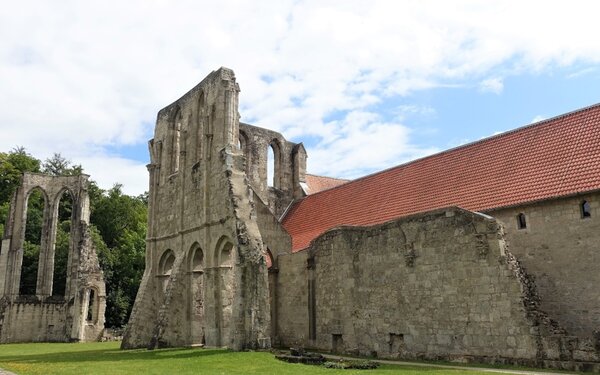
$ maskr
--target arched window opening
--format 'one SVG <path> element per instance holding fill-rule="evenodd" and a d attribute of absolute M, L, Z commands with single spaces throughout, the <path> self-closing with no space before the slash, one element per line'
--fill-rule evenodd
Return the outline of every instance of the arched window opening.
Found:
<path fill-rule="evenodd" d="M 216 304 L 215 309 L 215 325 L 217 329 L 216 336 L 214 343 L 215 346 L 220 346 L 224 343 L 229 342 L 229 331 L 222 328 L 231 325 L 231 320 L 233 304 L 233 290 L 229 287 L 233 281 L 233 273 L 231 267 L 233 263 L 234 249 L 233 245 L 226 236 L 222 236 L 216 244 L 214 255 L 215 263 L 219 267 L 215 270 L 214 285 L 214 296 Z"/>
<path fill-rule="evenodd" d="M 204 254 L 198 243 L 194 243 L 191 248 L 191 257 L 189 266 L 191 271 L 189 280 L 190 284 L 188 288 L 190 295 L 190 303 L 189 308 L 191 324 L 190 338 L 192 344 L 202 344 L 204 339 L 204 288 L 203 284 L 204 278 Z"/>
<path fill-rule="evenodd" d="M 199 112 L 203 110 L 203 108 L 205 105 L 205 96 L 204 91 L 201 91 L 199 97 L 198 102 L 199 108 Z"/>
<path fill-rule="evenodd" d="M 59 201 L 57 207 L 57 222 L 55 246 L 52 292 L 52 296 L 65 296 L 67 277 L 67 265 L 71 246 L 72 230 L 71 226 L 73 210 L 73 197 L 69 191 L 65 190 L 59 197 Z"/>
<path fill-rule="evenodd" d="M 194 251 L 193 249 L 193 255 L 191 265 L 191 271 L 194 272 L 202 272 L 204 268 L 204 258 L 203 253 L 201 248 L 197 247 Z"/>
<path fill-rule="evenodd" d="M 172 272 L 175 261 L 175 256 L 172 250 L 169 249 L 164 252 L 160 259 L 159 264 L 158 271 L 158 275 L 161 280 L 163 294 L 167 289 L 170 281 L 170 277 Z"/>
<path fill-rule="evenodd" d="M 96 322 L 97 315 L 96 310 L 97 303 L 96 302 L 97 294 L 94 288 L 89 290 L 88 302 L 87 315 L 86 320 L 89 322 Z"/>
<path fill-rule="evenodd" d="M 527 227 L 526 218 L 524 214 L 523 213 L 519 213 L 517 216 L 517 228 L 520 229 L 526 229 Z"/>
<path fill-rule="evenodd" d="M 244 169 L 247 172 L 251 170 L 251 153 L 249 149 L 248 150 L 249 144 L 249 143 L 247 135 L 242 131 L 239 132 L 238 142 L 238 146 L 245 158 Z"/>
<path fill-rule="evenodd" d="M 585 219 L 586 218 L 591 218 L 591 206 L 589 202 L 585 200 L 581 203 L 580 207 L 581 211 L 581 217 Z"/>
<path fill-rule="evenodd" d="M 222 267 L 231 267 L 232 265 L 232 252 L 233 246 L 231 243 L 227 243 L 223 248 L 220 254 L 219 259 L 219 265 Z"/>
<path fill-rule="evenodd" d="M 180 158 L 180 138 L 182 117 L 180 109 L 178 109 L 174 117 L 172 128 L 173 126 L 172 133 L 172 142 L 171 140 L 172 148 L 171 147 L 172 154 L 171 164 L 171 169 L 173 173 L 178 172 L 179 168 Z"/>
<path fill-rule="evenodd" d="M 34 188 L 29 194 L 27 201 L 25 236 L 23 246 L 23 255 L 20 278 L 19 291 L 19 295 L 35 295 L 36 293 L 39 259 L 42 242 L 42 232 L 44 220 L 44 212 L 46 208 L 46 199 L 43 191 L 39 188 Z"/>
<path fill-rule="evenodd" d="M 247 143 L 246 138 L 243 132 L 241 132 L 239 133 L 238 142 L 238 148 L 243 151 L 244 155 L 245 154 L 246 148 Z"/>
<path fill-rule="evenodd" d="M 267 185 L 270 187 L 275 187 L 275 154 L 274 149 L 272 144 L 268 146 L 267 155 Z"/>
<path fill-rule="evenodd" d="M 172 272 L 175 260 L 175 256 L 172 250 L 166 250 L 163 254 L 159 263 L 159 274 L 163 276 L 170 276 Z"/>

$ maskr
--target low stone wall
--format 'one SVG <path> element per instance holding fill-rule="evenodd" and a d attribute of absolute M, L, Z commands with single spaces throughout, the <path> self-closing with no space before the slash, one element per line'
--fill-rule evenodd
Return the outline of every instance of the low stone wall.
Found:
<path fill-rule="evenodd" d="M 281 344 L 285 346 L 301 344 L 308 347 L 331 352 L 386 358 L 423 359 L 495 362 L 572 368 L 598 365 L 582 362 L 598 362 L 598 348 L 592 341 L 569 336 L 540 309 L 534 282 L 507 249 L 502 228 L 493 218 L 455 208 L 450 208 L 409 217 L 367 228 L 347 227 L 334 229 L 317 238 L 307 251 L 280 257 L 280 300 L 278 321 Z"/>
<path fill-rule="evenodd" d="M 31 297 L 19 297 L 19 301 L 0 303 L 0 342 L 5 343 L 28 342 L 67 342 L 70 338 L 70 325 L 67 321 L 69 305 L 63 302 L 42 302 L 32 295 Z M 35 325 L 31 324 L 35 321 Z"/>

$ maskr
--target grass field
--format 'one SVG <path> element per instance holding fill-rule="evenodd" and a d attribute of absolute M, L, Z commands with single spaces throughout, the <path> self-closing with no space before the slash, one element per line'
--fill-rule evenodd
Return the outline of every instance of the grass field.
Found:
<path fill-rule="evenodd" d="M 134 350 L 124 351 L 120 350 L 118 341 L 117 342 L 95 343 L 61 344 L 57 343 L 15 344 L 0 345 L 0 368 L 20 374 L 182 374 L 275 374 L 279 375 L 296 374 L 376 374 L 426 374 L 430 375 L 459 374 L 477 375 L 487 373 L 480 371 L 469 371 L 465 369 L 446 369 L 423 367 L 384 365 L 375 370 L 339 370 L 299 364 L 288 364 L 275 359 L 272 353 L 264 352 L 233 352 L 217 349 L 192 349 L 188 348 L 153 350 Z"/>

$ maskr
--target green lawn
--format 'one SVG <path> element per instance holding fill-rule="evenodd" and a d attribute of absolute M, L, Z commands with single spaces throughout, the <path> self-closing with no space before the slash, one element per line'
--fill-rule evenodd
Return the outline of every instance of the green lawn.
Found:
<path fill-rule="evenodd" d="M 188 348 L 153 350 L 136 350 L 120 351 L 118 342 L 107 343 L 51 344 L 47 343 L 27 344 L 8 344 L 0 345 L 0 367 L 18 374 L 176 374 L 273 374 L 281 375 L 292 374 L 346 374 L 427 374 L 434 375 L 467 373 L 471 375 L 486 374 L 486 372 L 435 368 L 383 365 L 375 370 L 337 370 L 298 364 L 289 364 L 276 360 L 272 354 L 267 352 L 233 352 L 217 349 L 192 349 Z"/>

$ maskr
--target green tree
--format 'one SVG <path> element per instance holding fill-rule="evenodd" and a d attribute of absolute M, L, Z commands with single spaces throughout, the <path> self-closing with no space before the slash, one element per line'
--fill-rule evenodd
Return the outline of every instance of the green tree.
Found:
<path fill-rule="evenodd" d="M 17 147 L 7 153 L 5 152 L 0 152 L 0 235 L 4 234 L 4 227 L 10 208 L 10 203 L 13 193 L 19 185 L 23 172 L 40 172 L 40 168 L 41 162 L 28 153 L 23 147 Z"/>
<path fill-rule="evenodd" d="M 83 169 L 81 165 L 72 165 L 71 161 L 62 156 L 60 153 L 54 153 L 52 157 L 46 159 L 42 165 L 42 172 L 54 176 L 68 176 L 77 175 L 83 173 Z"/>
<path fill-rule="evenodd" d="M 65 220 L 60 223 L 57 228 L 55 247 L 54 269 L 53 278 L 53 285 L 52 296 L 64 296 L 66 288 L 67 270 L 68 259 L 70 244 L 70 220 Z"/>
<path fill-rule="evenodd" d="M 19 294 L 24 295 L 35 295 L 36 289 L 39 256 L 40 250 L 40 245 L 25 241 L 23 245 L 23 261 L 21 271 L 21 276 L 19 288 Z"/>
<path fill-rule="evenodd" d="M 143 196 L 137 197 L 132 197 L 122 193 L 122 185 L 117 184 L 98 198 L 93 207 L 91 221 L 97 228 L 107 249 L 98 252 L 107 284 L 107 303 L 106 324 L 110 327 L 120 327 L 127 323 L 144 270 L 147 206 Z"/>
<path fill-rule="evenodd" d="M 3 203 L 10 202 L 13 193 L 19 185 L 21 177 L 24 172 L 40 172 L 40 166 L 41 162 L 28 153 L 26 151 L 23 147 L 16 147 L 8 153 L 0 152 L 0 202 Z"/>

